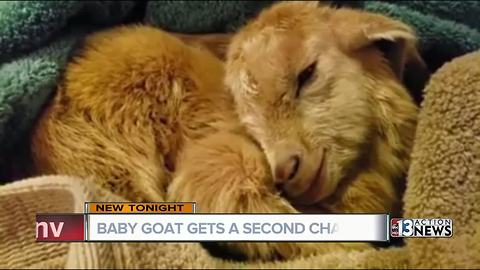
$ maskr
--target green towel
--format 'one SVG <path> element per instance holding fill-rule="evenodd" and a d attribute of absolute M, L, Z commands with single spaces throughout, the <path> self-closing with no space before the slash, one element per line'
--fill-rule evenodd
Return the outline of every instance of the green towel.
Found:
<path fill-rule="evenodd" d="M 163 29 L 175 32 L 196 33 L 221 32 L 229 32 L 233 31 L 243 24 L 250 18 L 256 15 L 258 11 L 272 4 L 275 1 L 179 1 L 150 1 L 147 5 L 145 17 L 146 22 L 163 28 Z"/>
<path fill-rule="evenodd" d="M 76 46 L 87 33 L 122 23 L 142 22 L 154 25 L 171 31 L 192 33 L 223 32 L 234 31 L 261 10 L 275 1 L 82 1 L 1 1 L 0 6 L 0 181 L 8 178 L 7 169 L 14 161 L 13 157 L 20 147 L 27 145 L 28 135 L 41 109 L 52 96 L 66 62 Z M 359 8 L 388 15 L 401 20 L 413 26 L 420 35 L 421 52 L 429 67 L 433 71 L 450 59 L 480 48 L 480 24 L 476 17 L 480 10 L 480 1 L 331 1 L 337 4 L 347 3 Z"/>
<path fill-rule="evenodd" d="M 71 52 L 86 33 L 115 24 L 127 19 L 135 4 L 131 1 L 1 1 L 0 6 L 0 182 L 8 178 L 11 166 L 17 166 L 18 160 L 13 157 L 25 143 L 28 139 L 28 135 L 35 120 L 44 105 L 49 99 L 54 91 L 58 80 Z"/>

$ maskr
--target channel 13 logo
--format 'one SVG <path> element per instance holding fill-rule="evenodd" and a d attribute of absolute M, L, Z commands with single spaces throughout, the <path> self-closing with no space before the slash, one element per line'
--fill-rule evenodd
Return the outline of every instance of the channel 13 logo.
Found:
<path fill-rule="evenodd" d="M 390 233 L 392 237 L 447 237 L 451 237 L 453 234 L 453 223 L 451 219 L 408 219 L 392 218 L 390 224 Z"/>

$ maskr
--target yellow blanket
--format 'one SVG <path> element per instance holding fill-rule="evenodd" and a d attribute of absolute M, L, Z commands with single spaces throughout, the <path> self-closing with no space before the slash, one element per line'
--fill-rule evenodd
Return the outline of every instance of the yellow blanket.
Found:
<path fill-rule="evenodd" d="M 0 187 L 0 268 L 290 268 L 467 268 L 480 268 L 480 51 L 456 59 L 442 68 L 431 78 L 422 107 L 404 201 L 405 216 L 415 218 L 453 218 L 453 238 L 439 239 L 407 239 L 406 246 L 358 252 L 340 252 L 281 262 L 256 262 L 244 263 L 224 261 L 210 256 L 198 243 L 35 243 L 35 213 L 82 213 L 84 201 L 123 201 L 120 198 L 86 180 L 62 176 L 47 176 L 23 180 Z"/>

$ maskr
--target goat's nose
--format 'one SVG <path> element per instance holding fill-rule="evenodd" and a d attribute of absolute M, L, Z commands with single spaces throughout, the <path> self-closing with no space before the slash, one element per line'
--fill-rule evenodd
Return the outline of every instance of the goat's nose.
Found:
<path fill-rule="evenodd" d="M 301 163 L 301 159 L 299 155 L 297 154 L 290 154 L 292 155 L 287 155 L 282 159 L 278 160 L 275 165 L 275 179 L 277 183 L 285 183 L 295 177 L 299 171 L 299 170 Z"/>

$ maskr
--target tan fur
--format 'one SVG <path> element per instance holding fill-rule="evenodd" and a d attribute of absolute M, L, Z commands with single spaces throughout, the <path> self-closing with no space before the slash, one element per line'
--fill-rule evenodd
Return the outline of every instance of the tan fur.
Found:
<path fill-rule="evenodd" d="M 352 11 L 335 11 L 304 3 L 278 4 L 262 14 L 235 37 L 228 55 L 226 81 L 233 94 L 223 88 L 224 68 L 220 60 L 213 56 L 224 57 L 224 35 L 201 40 L 191 36 L 172 35 L 150 27 L 120 27 L 95 34 L 88 38 L 82 53 L 70 62 L 54 99 L 40 119 L 34 134 L 32 148 L 38 173 L 66 174 L 89 178 L 132 201 L 196 201 L 200 212 L 277 213 L 296 213 L 300 207 L 296 208 L 275 189 L 270 168 L 272 145 L 284 139 L 290 143 L 303 146 L 313 152 L 319 145 L 328 146 L 329 181 L 338 182 L 354 166 L 361 168 L 354 179 L 345 179 L 334 185 L 331 196 L 320 205 L 314 206 L 312 211 L 341 212 L 389 212 L 400 199 L 393 180 L 406 170 L 415 121 L 416 108 L 377 50 L 366 45 L 351 51 L 348 46 L 358 41 L 348 39 L 360 34 L 349 35 L 339 28 L 337 35 L 331 31 L 337 23 L 353 29 L 371 15 Z M 270 259 L 275 257 L 288 258 L 336 249 L 368 249 L 368 244 L 258 243 L 239 243 L 226 245 L 252 258 Z M 314 58 L 319 60 L 323 75 L 305 93 L 304 99 L 297 105 L 286 95 L 279 99 L 282 91 L 289 89 L 290 77 Z M 410 42 L 411 32 L 403 26 L 390 33 L 399 33 Z M 241 127 L 237 114 L 246 124 L 249 134 Z M 355 25 L 342 20 L 356 17 Z"/>
<path fill-rule="evenodd" d="M 251 140 L 244 136 L 226 132 L 220 132 L 185 146 L 186 150 L 181 155 L 177 174 L 169 189 L 170 199 L 178 201 L 196 201 L 198 206 L 197 211 L 213 213 L 299 213 L 296 209 L 275 189 L 265 156 Z M 229 243 L 225 244 L 234 253 L 238 253 L 252 259 L 290 258 L 301 255 L 306 255 L 314 253 L 326 253 L 335 248 L 350 249 L 369 249 L 368 244 L 360 243 L 326 243 L 322 244 L 310 243 L 288 243 Z"/>
<path fill-rule="evenodd" d="M 278 154 L 286 148 L 294 148 L 302 154 L 302 164 L 296 178 L 286 183 L 286 189 L 295 197 L 308 186 L 307 182 L 316 172 L 323 151 L 326 158 L 326 178 L 321 206 L 332 212 L 398 212 L 401 193 L 398 188 L 409 163 L 409 156 L 415 130 L 417 109 L 396 73 L 401 73 L 408 57 L 414 55 L 415 41 L 413 31 L 406 25 L 382 16 L 348 9 L 335 9 L 310 3 L 293 2 L 278 4 L 260 14 L 258 18 L 243 29 L 234 37 L 228 53 L 226 81 L 235 98 L 238 113 L 241 120 L 263 149 L 273 170 Z M 317 60 L 315 76 L 303 90 L 299 98 L 295 98 L 296 76 L 307 66 Z M 397 47 L 390 64 L 373 44 L 380 39 L 392 40 Z"/>
<path fill-rule="evenodd" d="M 183 41 L 191 46 L 201 47 L 208 50 L 220 59 L 224 61 L 226 57 L 226 53 L 232 36 L 233 34 L 226 33 L 206 34 L 194 34 L 174 33 L 170 33 Z"/>
<path fill-rule="evenodd" d="M 87 39 L 84 50 L 68 66 L 54 100 L 40 120 L 35 133 L 32 146 L 36 164 L 40 173 L 67 174 L 93 178 L 101 184 L 134 201 L 160 201 L 165 199 L 166 188 L 171 178 L 170 171 L 165 168 L 164 163 L 171 166 L 186 140 L 201 138 L 218 130 L 228 130 L 235 125 L 231 97 L 222 89 L 223 65 L 219 60 L 205 50 L 188 46 L 173 36 L 154 28 L 139 26 L 135 27 L 122 27 L 95 34 Z"/>

